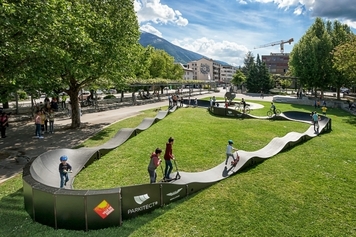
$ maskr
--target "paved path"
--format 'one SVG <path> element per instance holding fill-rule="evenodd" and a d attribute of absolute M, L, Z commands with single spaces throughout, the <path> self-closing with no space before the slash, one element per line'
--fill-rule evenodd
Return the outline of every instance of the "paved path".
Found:
<path fill-rule="evenodd" d="M 25 123 L 10 124 L 10 126 L 7 130 L 7 138 L 0 140 L 0 183 L 22 172 L 22 168 L 28 161 L 47 151 L 62 148 L 71 148 L 80 144 L 85 140 L 101 130 L 105 127 L 113 123 L 138 114 L 144 110 L 167 106 L 169 102 L 165 101 L 155 103 L 136 106 L 132 106 L 122 107 L 118 109 L 94 113 L 83 114 L 81 121 L 83 125 L 81 129 L 69 129 L 71 119 L 57 119 L 55 122 L 55 134 L 45 134 L 45 139 L 34 139 L 33 136 L 35 129 L 33 122 Z M 194 98 L 203 98 L 212 96 L 223 97 L 226 91 L 222 90 L 221 92 L 194 96 Z M 245 98 L 246 101 L 253 100 L 262 100 L 257 96 L 250 96 L 237 94 L 236 98 Z M 267 101 L 272 101 L 272 96 L 263 98 Z"/>

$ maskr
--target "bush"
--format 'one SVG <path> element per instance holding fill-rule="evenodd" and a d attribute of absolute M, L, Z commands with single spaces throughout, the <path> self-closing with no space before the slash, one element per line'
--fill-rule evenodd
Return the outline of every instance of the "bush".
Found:
<path fill-rule="evenodd" d="M 103 99 L 115 99 L 116 98 L 115 95 L 109 94 L 110 95 L 106 95 Z"/>
<path fill-rule="evenodd" d="M 28 99 L 28 96 L 26 92 L 21 90 L 17 92 L 18 94 L 19 101 L 20 100 L 24 100 Z"/>

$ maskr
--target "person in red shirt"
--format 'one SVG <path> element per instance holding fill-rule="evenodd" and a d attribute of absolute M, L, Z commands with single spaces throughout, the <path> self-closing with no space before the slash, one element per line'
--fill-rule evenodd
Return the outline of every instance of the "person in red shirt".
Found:
<path fill-rule="evenodd" d="M 168 140 L 168 143 L 166 143 L 166 148 L 164 156 L 166 166 L 165 167 L 165 178 L 166 180 L 170 180 L 170 174 L 173 168 L 172 161 L 170 160 L 174 159 L 173 151 L 172 147 L 174 142 L 174 138 L 172 137 L 171 136 Z"/>
<path fill-rule="evenodd" d="M 150 178 L 150 183 L 156 183 L 157 174 L 156 173 L 156 168 L 160 165 L 161 161 L 161 159 L 159 157 L 162 152 L 163 151 L 159 148 L 156 148 L 155 152 L 153 152 L 150 158 L 150 162 L 148 166 L 148 171 Z"/>

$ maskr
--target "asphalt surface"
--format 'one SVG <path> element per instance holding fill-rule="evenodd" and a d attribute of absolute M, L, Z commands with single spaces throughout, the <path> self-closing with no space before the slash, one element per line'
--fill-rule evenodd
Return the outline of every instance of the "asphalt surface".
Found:
<path fill-rule="evenodd" d="M 22 172 L 23 166 L 30 160 L 48 151 L 63 148 L 71 148 L 81 144 L 84 141 L 111 124 L 138 114 L 143 110 L 159 108 L 168 105 L 168 100 L 154 103 L 135 106 L 120 107 L 119 109 L 90 113 L 84 113 L 81 118 L 82 126 L 80 129 L 68 129 L 71 123 L 71 119 L 55 119 L 53 134 L 44 134 L 44 139 L 38 139 L 34 138 L 35 126 L 33 122 L 15 123 L 11 123 L 6 132 L 7 137 L 0 140 L 0 183 Z M 222 90 L 218 93 L 212 93 L 194 96 L 191 98 L 203 98 L 213 96 L 220 97 L 224 97 L 226 90 Z M 245 98 L 246 101 L 253 100 L 261 100 L 258 94 L 249 96 L 244 94 L 237 94 L 236 99 Z M 272 101 L 273 96 L 267 96 L 262 100 Z"/>

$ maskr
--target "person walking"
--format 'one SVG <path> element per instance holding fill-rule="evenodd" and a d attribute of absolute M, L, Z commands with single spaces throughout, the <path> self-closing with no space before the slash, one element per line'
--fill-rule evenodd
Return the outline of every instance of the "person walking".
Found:
<path fill-rule="evenodd" d="M 322 111 L 322 113 L 325 117 L 326 115 L 327 108 L 326 105 L 323 105 L 321 109 Z"/>
<path fill-rule="evenodd" d="M 148 167 L 148 171 L 150 178 L 150 183 L 156 183 L 157 175 L 156 171 L 157 167 L 161 164 L 161 159 L 158 157 L 161 155 L 162 151 L 160 148 L 156 148 L 155 152 L 152 153 L 150 159 L 150 161 Z"/>
<path fill-rule="evenodd" d="M 0 117 L 0 124 L 1 138 L 5 138 L 7 137 L 6 134 L 6 129 L 8 126 L 8 116 L 3 110 Z"/>
<path fill-rule="evenodd" d="M 41 134 L 41 121 L 42 123 L 41 115 L 41 111 L 38 111 L 35 117 L 35 137 L 38 138 L 43 138 L 43 136 Z"/>
<path fill-rule="evenodd" d="M 166 180 L 170 180 L 171 179 L 170 174 L 173 168 L 172 161 L 170 161 L 174 159 L 173 151 L 173 147 L 174 139 L 175 138 L 171 137 L 168 139 L 168 143 L 166 143 L 166 148 L 164 156 L 165 162 L 165 172 L 164 177 Z"/>
<path fill-rule="evenodd" d="M 319 125 L 318 120 L 319 122 L 319 116 L 315 110 L 312 114 L 312 117 L 314 128 L 315 133 L 318 133 L 319 131 Z"/>
<path fill-rule="evenodd" d="M 52 133 L 50 134 L 54 133 L 54 113 L 52 109 L 51 109 L 47 115 L 47 117 L 49 121 L 49 133 Z"/>

